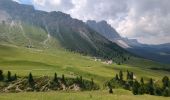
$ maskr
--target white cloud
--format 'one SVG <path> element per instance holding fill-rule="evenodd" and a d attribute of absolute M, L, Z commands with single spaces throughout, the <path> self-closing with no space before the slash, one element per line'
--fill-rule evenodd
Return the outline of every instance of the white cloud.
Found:
<path fill-rule="evenodd" d="M 73 9 L 74 5 L 73 5 L 71 0 L 32 0 L 32 3 L 36 9 L 38 9 L 48 11 L 61 11 L 66 12 L 72 9 Z"/>

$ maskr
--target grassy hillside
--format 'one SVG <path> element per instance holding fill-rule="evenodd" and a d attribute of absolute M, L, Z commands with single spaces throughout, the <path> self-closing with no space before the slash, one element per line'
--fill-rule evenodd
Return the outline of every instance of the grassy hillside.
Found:
<path fill-rule="evenodd" d="M 108 91 L 100 91 L 84 92 L 55 92 L 39 93 L 5 93 L 4 95 L 4 93 L 0 95 L 0 99 L 5 100 L 126 100 L 153 100 L 169 100 L 170 98 L 170 97 L 161 97 L 157 96 L 143 95 L 134 96 L 131 92 L 124 90 L 120 89 L 116 89 L 114 92 L 114 94 L 108 94 Z"/>
<path fill-rule="evenodd" d="M 117 64 L 107 65 L 100 63 L 102 62 L 97 62 L 93 59 L 89 57 L 78 54 L 71 53 L 63 50 L 51 49 L 37 49 L 20 47 L 9 45 L 0 45 L 0 69 L 7 71 L 9 70 L 21 76 L 27 76 L 29 72 L 33 72 L 33 75 L 37 76 L 48 75 L 53 76 L 54 72 L 57 72 L 59 75 L 64 74 L 69 77 L 75 77 L 79 75 L 80 75 L 84 76 L 82 77 L 88 79 L 94 78 L 94 80 L 102 86 L 104 82 L 105 82 L 111 78 L 122 69 L 122 70 L 126 72 L 126 70 L 133 71 L 137 77 L 138 79 L 142 76 L 146 78 L 150 78 L 151 77 L 155 79 L 159 79 L 166 75 L 170 76 L 170 74 L 167 72 L 156 71 L 144 68 L 148 66 L 146 63 L 146 65 L 139 63 L 140 66 L 145 66 L 143 67 L 138 67 L 127 65 L 115 65 Z M 150 62 L 149 66 L 153 66 L 158 63 Z"/>
<path fill-rule="evenodd" d="M 72 92 L 74 91 L 66 92 L 56 92 L 34 93 L 3 93 L 0 95 L 0 99 L 7 100 L 12 100 L 19 99 L 18 96 L 20 97 L 21 100 L 52 100 L 56 99 L 60 100 L 61 99 L 66 100 L 70 99 L 77 100 L 82 99 L 86 100 L 92 98 L 90 99 L 99 100 L 112 100 L 110 99 L 122 100 L 125 98 L 128 100 L 143 100 L 144 97 L 145 99 L 146 100 L 154 99 L 157 100 L 169 100 L 169 98 L 152 96 L 147 95 L 139 96 L 135 96 L 129 91 L 118 89 L 114 90 L 114 94 L 113 95 L 109 94 L 105 87 L 103 89 L 103 84 L 107 81 L 114 77 L 117 72 L 118 74 L 119 70 L 121 70 L 126 71 L 127 70 L 135 72 L 135 76 L 138 78 L 142 77 L 146 80 L 152 77 L 154 80 L 158 80 L 165 76 L 165 75 L 170 76 L 169 72 L 161 71 L 156 71 L 148 69 L 146 69 L 150 66 L 157 66 L 161 67 L 162 65 L 161 64 L 150 61 L 144 60 L 137 58 L 133 58 L 134 61 L 140 61 L 135 64 L 130 65 L 130 63 L 123 65 L 118 65 L 114 64 L 110 65 L 102 64 L 104 63 L 97 61 L 99 62 L 93 61 L 95 60 L 90 57 L 86 56 L 83 56 L 79 54 L 69 52 L 59 49 L 50 49 L 46 48 L 42 49 L 29 48 L 11 45 L 3 44 L 4 45 L 0 45 L 0 69 L 5 70 L 5 75 L 8 70 L 12 72 L 12 74 L 16 73 L 18 75 L 23 77 L 28 76 L 28 73 L 31 72 L 34 74 L 32 75 L 37 77 L 42 76 L 53 76 L 56 71 L 60 78 L 63 73 L 67 77 L 73 77 L 75 78 L 77 76 L 82 75 L 84 79 L 90 80 L 92 78 L 94 79 L 95 83 L 99 84 L 101 88 L 102 89 L 98 91 L 80 92 Z M 144 61 L 143 63 L 141 62 Z M 137 67 L 135 66 L 138 65 Z"/>

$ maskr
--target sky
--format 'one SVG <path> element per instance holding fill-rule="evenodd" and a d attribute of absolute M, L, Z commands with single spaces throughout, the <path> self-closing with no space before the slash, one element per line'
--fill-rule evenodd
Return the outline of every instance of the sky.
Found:
<path fill-rule="evenodd" d="M 138 39 L 139 42 L 149 44 L 157 44 L 170 43 L 170 0 L 13 0 L 20 3 L 29 4 L 33 5 L 36 9 L 40 10 L 49 11 L 61 11 L 65 13 L 69 14 L 74 18 L 76 18 L 85 21 L 90 20 L 94 20 L 98 21 L 105 20 L 110 24 L 119 32 L 121 36 L 136 39 Z"/>

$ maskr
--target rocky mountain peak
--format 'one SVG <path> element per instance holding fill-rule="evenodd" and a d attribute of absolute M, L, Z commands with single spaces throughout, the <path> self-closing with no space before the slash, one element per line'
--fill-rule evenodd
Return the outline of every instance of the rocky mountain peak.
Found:
<path fill-rule="evenodd" d="M 88 26 L 96 31 L 111 41 L 114 41 L 116 39 L 121 38 L 117 31 L 113 28 L 112 27 L 111 25 L 106 22 L 108 21 L 103 21 L 105 20 L 98 22 L 97 22 L 93 20 L 89 20 L 86 22 Z"/>

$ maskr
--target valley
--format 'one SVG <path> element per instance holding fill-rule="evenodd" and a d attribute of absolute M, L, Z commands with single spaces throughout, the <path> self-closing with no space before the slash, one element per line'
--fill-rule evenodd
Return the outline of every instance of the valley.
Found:
<path fill-rule="evenodd" d="M 81 20 L 71 17 L 71 15 L 58 11 L 47 12 L 45 11 L 37 10 L 31 5 L 21 4 L 11 0 L 0 0 L 0 100 L 76 100 L 125 100 L 123 99 L 132 100 L 149 100 L 153 99 L 158 100 L 170 100 L 170 84 L 169 79 L 170 75 L 169 70 L 170 70 L 169 57 L 169 44 L 157 45 L 152 45 L 138 44 L 137 40 L 125 38 L 121 37 L 115 29 L 105 21 L 98 22 L 91 20 L 84 22 Z M 144 92 L 140 94 L 142 86 L 144 87 Z"/>

